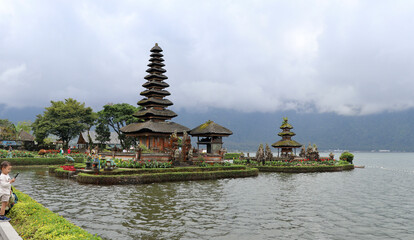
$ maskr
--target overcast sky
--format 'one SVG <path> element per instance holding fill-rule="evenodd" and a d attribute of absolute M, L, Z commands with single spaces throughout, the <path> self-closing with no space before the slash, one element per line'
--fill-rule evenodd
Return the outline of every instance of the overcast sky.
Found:
<path fill-rule="evenodd" d="M 214 107 L 251 112 L 271 112 L 294 109 L 300 111 L 333 112 L 345 115 L 360 115 L 414 108 L 414 1 L 333 1 L 290 0 L 280 1 L 135 1 L 116 1 L 0 0 L 0 103 L 10 107 L 47 107 L 51 100 L 61 100 L 72 97 L 98 110 L 106 103 L 135 103 L 142 98 L 138 93 L 142 90 L 151 48 L 156 41 L 163 48 L 171 99 L 174 103 L 173 109 L 196 109 L 201 111 Z"/>

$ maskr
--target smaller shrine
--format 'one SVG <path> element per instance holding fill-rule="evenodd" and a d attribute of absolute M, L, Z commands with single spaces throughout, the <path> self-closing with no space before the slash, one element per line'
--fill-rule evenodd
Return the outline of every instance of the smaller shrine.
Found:
<path fill-rule="evenodd" d="M 222 138 L 227 137 L 233 134 L 230 130 L 210 120 L 202 124 L 195 128 L 190 131 L 189 134 L 194 137 L 197 137 L 197 149 L 200 150 L 200 145 L 206 145 L 207 154 L 219 155 L 223 155 L 223 149 L 222 147 L 223 143 Z"/>
<path fill-rule="evenodd" d="M 274 143 L 271 146 L 278 149 L 278 157 L 287 158 L 292 157 L 296 155 L 296 148 L 300 148 L 303 145 L 291 139 L 292 137 L 296 135 L 295 133 L 290 130 L 294 128 L 293 127 L 292 125 L 288 123 L 288 119 L 286 116 L 283 120 L 282 124 L 279 128 L 283 131 L 277 134 L 283 138 L 279 141 Z M 292 152 L 295 151 L 295 153 Z"/>

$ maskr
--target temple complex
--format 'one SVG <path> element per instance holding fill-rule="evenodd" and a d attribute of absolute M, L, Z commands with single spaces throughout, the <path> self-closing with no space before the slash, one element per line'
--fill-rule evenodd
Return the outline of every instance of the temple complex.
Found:
<path fill-rule="evenodd" d="M 184 131 L 189 131 L 189 128 L 168 120 L 170 120 L 178 115 L 174 112 L 166 108 L 174 104 L 164 97 L 171 95 L 165 88 L 169 87 L 169 83 L 163 82 L 168 78 L 163 74 L 167 71 L 163 67 L 165 66 L 162 52 L 163 50 L 156 44 L 151 50 L 149 67 L 146 71 L 149 73 L 144 77 L 147 81 L 142 86 L 147 89 L 139 94 L 145 97 L 137 103 L 142 108 L 133 115 L 144 122 L 133 123 L 126 126 L 120 130 L 128 136 L 136 137 L 139 143 L 156 152 L 162 152 L 167 150 L 171 147 L 170 138 L 171 134 L 175 132 L 180 136 L 182 136 Z"/>
<path fill-rule="evenodd" d="M 278 149 L 278 157 L 287 157 L 294 156 L 293 153 L 293 149 L 295 149 L 295 156 L 296 154 L 296 148 L 299 148 L 303 145 L 291 139 L 291 137 L 297 135 L 293 132 L 291 132 L 291 129 L 293 129 L 292 125 L 288 123 L 288 118 L 283 118 L 283 122 L 281 126 L 280 125 L 280 129 L 283 131 L 277 134 L 282 137 L 282 139 L 271 146 Z"/>
<path fill-rule="evenodd" d="M 210 120 L 205 123 L 193 129 L 189 132 L 192 137 L 197 137 L 197 149 L 199 149 L 200 145 L 206 145 L 207 154 L 220 155 L 222 150 L 222 144 L 223 146 L 222 138 L 227 137 L 233 134 L 230 130 Z"/>

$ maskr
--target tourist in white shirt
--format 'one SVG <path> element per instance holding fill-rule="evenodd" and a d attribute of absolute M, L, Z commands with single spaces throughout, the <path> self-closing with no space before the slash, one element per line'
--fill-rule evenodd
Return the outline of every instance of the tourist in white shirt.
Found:
<path fill-rule="evenodd" d="M 0 213 L 0 221 L 10 221 L 11 219 L 5 216 L 4 217 L 6 205 L 7 206 L 8 205 L 11 194 L 11 185 L 15 180 L 16 179 L 11 179 L 9 175 L 10 172 L 12 167 L 10 162 L 6 161 L 3 161 L 0 166 L 1 166 L 0 185 L 0 199 L 2 203 Z"/>

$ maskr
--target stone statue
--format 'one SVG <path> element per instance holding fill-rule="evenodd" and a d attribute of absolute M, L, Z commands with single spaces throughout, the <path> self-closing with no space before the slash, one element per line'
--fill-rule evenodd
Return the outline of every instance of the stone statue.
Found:
<path fill-rule="evenodd" d="M 193 150 L 191 147 L 190 150 L 188 152 L 188 160 L 191 161 L 192 161 L 193 155 Z"/>
<path fill-rule="evenodd" d="M 302 146 L 301 151 L 299 155 L 300 157 L 304 158 L 306 155 L 306 151 L 304 146 Z"/>
<path fill-rule="evenodd" d="M 265 155 L 265 160 L 268 161 L 272 161 L 273 159 L 273 155 L 270 148 L 268 144 L 266 142 Z"/>
<path fill-rule="evenodd" d="M 258 163 L 263 162 L 265 158 L 264 153 L 263 144 L 260 144 L 260 145 L 257 151 L 256 156 L 256 160 Z"/>

